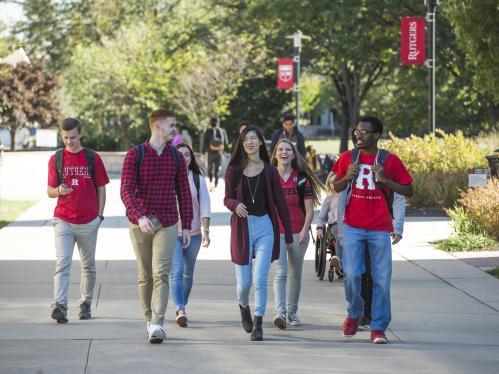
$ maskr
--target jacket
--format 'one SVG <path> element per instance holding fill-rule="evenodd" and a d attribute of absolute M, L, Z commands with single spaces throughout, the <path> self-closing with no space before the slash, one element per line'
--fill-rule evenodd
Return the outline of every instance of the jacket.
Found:
<path fill-rule="evenodd" d="M 238 217 L 235 210 L 239 203 L 244 202 L 242 173 L 237 186 L 234 186 L 235 171 L 233 166 L 229 166 L 226 171 L 225 176 L 225 191 L 224 204 L 232 213 L 230 225 L 231 225 L 231 258 L 234 263 L 240 265 L 247 265 L 249 262 L 249 236 L 247 219 Z M 285 240 L 287 244 L 293 243 L 293 238 L 289 211 L 283 191 L 281 186 L 277 169 L 271 164 L 265 163 L 263 169 L 266 186 L 266 198 L 270 219 L 272 223 L 274 234 L 274 241 L 271 261 L 278 260 L 280 251 L 280 239 L 278 215 L 285 229 Z"/>

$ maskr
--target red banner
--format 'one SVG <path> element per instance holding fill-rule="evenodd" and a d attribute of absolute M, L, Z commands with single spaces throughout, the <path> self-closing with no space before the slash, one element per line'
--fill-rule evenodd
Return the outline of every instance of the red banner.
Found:
<path fill-rule="evenodd" d="M 283 90 L 292 89 L 294 86 L 294 64 L 292 59 L 287 58 L 285 59 L 277 59 L 277 73 L 278 89 Z"/>
<path fill-rule="evenodd" d="M 425 19 L 422 17 L 405 17 L 400 20 L 401 34 L 401 64 L 424 64 L 425 60 Z"/>

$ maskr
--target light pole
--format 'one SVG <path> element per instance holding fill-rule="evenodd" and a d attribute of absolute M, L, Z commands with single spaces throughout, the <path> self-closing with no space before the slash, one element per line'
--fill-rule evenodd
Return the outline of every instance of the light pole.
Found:
<path fill-rule="evenodd" d="M 285 38 L 293 39 L 294 55 L 293 59 L 296 65 L 296 79 L 295 83 L 296 103 L 296 125 L 299 126 L 300 118 L 300 106 L 299 102 L 300 90 L 300 63 L 301 43 L 302 39 L 310 40 L 311 38 L 305 35 L 299 30 L 291 35 L 289 35 Z"/>
<path fill-rule="evenodd" d="M 430 27 L 429 44 L 429 58 L 426 62 L 426 64 L 429 69 L 429 84 L 428 107 L 428 113 L 429 131 L 434 134 L 435 132 L 436 121 L 435 114 L 435 65 L 435 47 L 436 17 L 436 6 L 440 4 L 439 0 L 424 0 L 427 7 L 426 21 L 428 22 Z"/>

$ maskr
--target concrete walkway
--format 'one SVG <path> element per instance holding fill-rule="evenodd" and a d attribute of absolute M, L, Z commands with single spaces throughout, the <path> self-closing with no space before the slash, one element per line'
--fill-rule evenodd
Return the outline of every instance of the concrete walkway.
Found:
<path fill-rule="evenodd" d="M 190 319 L 189 328 L 178 328 L 174 322 L 174 309 L 167 310 L 167 341 L 160 345 L 148 345 L 136 288 L 136 266 L 127 231 L 127 223 L 119 196 L 119 180 L 114 178 L 109 186 L 105 220 L 99 234 L 97 254 L 98 275 L 92 321 L 76 320 L 80 263 L 75 260 L 71 278 L 69 324 L 59 325 L 49 318 L 54 264 L 53 234 L 49 219 L 56 201 L 43 198 L 16 221 L 0 231 L 0 373 L 232 373 L 322 372 L 395 373 L 497 373 L 499 366 L 499 281 L 482 271 L 432 247 L 428 242 L 448 236 L 451 231 L 447 219 L 408 218 L 404 238 L 393 250 L 392 322 L 387 335 L 391 343 L 383 347 L 369 344 L 369 331 L 360 332 L 353 340 L 344 340 L 339 332 L 346 311 L 342 283 L 320 281 L 314 276 L 312 244 L 307 251 L 299 313 L 304 325 L 281 331 L 273 328 L 271 323 L 274 313 L 272 291 L 270 287 L 267 314 L 264 320 L 264 341 L 252 343 L 241 328 L 235 293 L 235 279 L 233 267 L 229 260 L 229 215 L 221 203 L 222 188 L 213 193 L 212 246 L 201 250 L 195 276 L 195 283 L 188 309 Z"/>

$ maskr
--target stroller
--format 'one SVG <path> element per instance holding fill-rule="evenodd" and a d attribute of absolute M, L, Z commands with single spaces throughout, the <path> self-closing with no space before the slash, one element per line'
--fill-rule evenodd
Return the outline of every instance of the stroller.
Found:
<path fill-rule="evenodd" d="M 323 280 L 324 278 L 326 268 L 326 264 L 329 263 L 328 270 L 328 278 L 329 282 L 333 282 L 335 275 L 338 280 L 343 279 L 343 275 L 332 257 L 336 255 L 336 240 L 333 234 L 333 228 L 337 223 L 333 224 L 328 224 L 322 239 L 317 239 L 315 242 L 315 273 L 319 280 Z M 329 261 L 327 261 L 327 254 L 330 254 Z"/>

